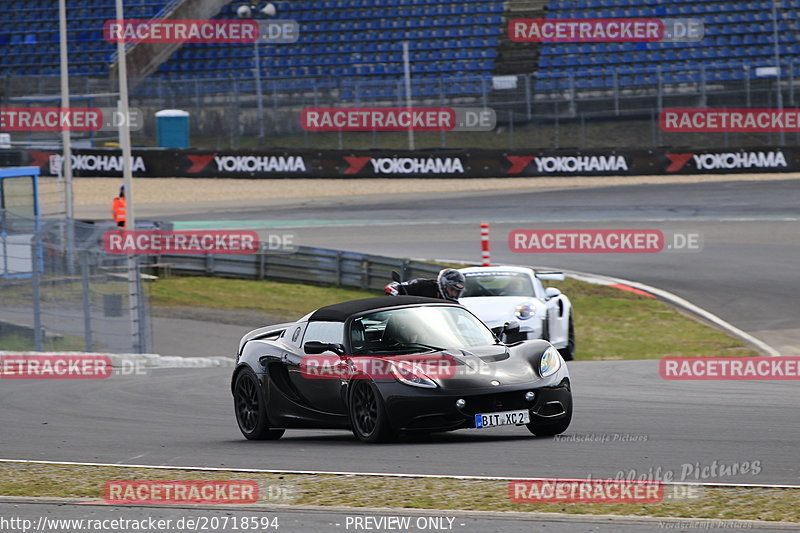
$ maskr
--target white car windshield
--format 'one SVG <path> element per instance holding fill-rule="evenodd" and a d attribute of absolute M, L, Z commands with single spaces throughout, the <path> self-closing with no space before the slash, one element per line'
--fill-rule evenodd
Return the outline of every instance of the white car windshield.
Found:
<path fill-rule="evenodd" d="M 418 353 L 443 349 L 462 349 L 495 344 L 496 340 L 490 330 L 469 312 L 459 307 L 430 306 L 405 308 L 379 312 L 355 319 L 351 326 L 351 341 L 354 354 L 383 354 Z"/>
<path fill-rule="evenodd" d="M 495 296 L 510 296 L 535 297 L 535 291 L 530 278 L 527 274 L 512 272 L 493 272 L 491 273 L 469 273 L 465 274 L 466 280 L 465 289 L 460 298 Z"/>

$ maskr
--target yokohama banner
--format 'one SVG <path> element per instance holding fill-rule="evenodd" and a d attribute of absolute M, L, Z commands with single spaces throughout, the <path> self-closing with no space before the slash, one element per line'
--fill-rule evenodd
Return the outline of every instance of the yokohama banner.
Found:
<path fill-rule="evenodd" d="M 143 149 L 133 151 L 133 174 L 137 177 L 260 178 L 303 178 L 448 177 L 471 178 L 508 177 L 584 176 L 759 173 L 800 171 L 800 147 L 756 147 L 750 148 L 701 150 L 686 148 L 651 150 L 605 150 L 581 151 L 551 150 L 509 151 L 497 150 L 365 151 L 304 150 L 282 151 L 218 151 Z M 78 177 L 120 177 L 122 173 L 122 157 L 118 150 L 108 149 L 74 150 L 72 161 L 73 174 Z M 0 150 L 0 160 L 39 166 L 45 176 L 57 176 L 63 164 L 61 154 L 55 151 L 29 150 Z"/>

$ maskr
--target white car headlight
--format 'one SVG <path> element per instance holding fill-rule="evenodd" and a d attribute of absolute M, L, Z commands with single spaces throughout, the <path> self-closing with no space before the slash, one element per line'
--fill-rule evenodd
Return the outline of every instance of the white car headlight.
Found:
<path fill-rule="evenodd" d="M 400 362 L 390 362 L 390 368 L 393 375 L 400 381 L 405 384 L 417 387 L 426 388 L 437 388 L 437 383 L 427 376 L 408 362 L 402 361 Z"/>
<path fill-rule="evenodd" d="M 547 348 L 540 360 L 539 374 L 543 377 L 547 377 L 556 373 L 561 368 L 562 362 L 561 357 L 556 348 L 552 347 Z"/>
<path fill-rule="evenodd" d="M 521 305 L 516 306 L 515 312 L 515 316 L 521 320 L 525 320 L 530 318 L 535 315 L 536 311 L 535 307 L 529 303 L 519 304 Z"/>

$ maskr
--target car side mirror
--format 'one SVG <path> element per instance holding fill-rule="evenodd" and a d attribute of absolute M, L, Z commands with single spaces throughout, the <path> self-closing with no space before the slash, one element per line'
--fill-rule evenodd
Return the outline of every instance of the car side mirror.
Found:
<path fill-rule="evenodd" d="M 519 322 L 515 321 L 510 321 L 505 323 L 501 332 L 507 335 L 510 333 L 513 334 L 519 333 L 520 327 Z"/>
<path fill-rule="evenodd" d="M 336 343 L 325 343 L 317 341 L 309 341 L 304 344 L 303 349 L 306 354 L 321 354 L 327 351 L 331 351 L 339 355 L 344 355 L 344 346 Z"/>
<path fill-rule="evenodd" d="M 560 290 L 554 287 L 549 287 L 545 289 L 545 294 L 547 298 L 548 299 L 552 299 L 552 298 L 560 296 L 562 294 Z"/>

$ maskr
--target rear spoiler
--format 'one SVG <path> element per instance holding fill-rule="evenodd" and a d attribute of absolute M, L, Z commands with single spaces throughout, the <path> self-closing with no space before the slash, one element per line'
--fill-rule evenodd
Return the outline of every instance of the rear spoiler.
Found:
<path fill-rule="evenodd" d="M 249 332 L 241 339 L 237 354 L 241 355 L 243 349 L 246 343 L 250 341 L 268 337 L 278 336 L 288 328 L 295 324 L 295 322 L 289 323 L 277 324 L 263 327 Z"/>
<path fill-rule="evenodd" d="M 535 276 L 539 279 L 542 280 L 561 281 L 565 280 L 565 273 L 558 271 L 544 271 L 542 272 L 535 272 Z"/>

